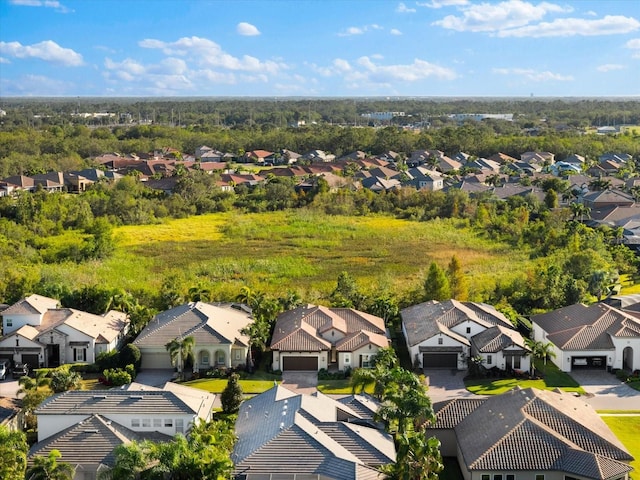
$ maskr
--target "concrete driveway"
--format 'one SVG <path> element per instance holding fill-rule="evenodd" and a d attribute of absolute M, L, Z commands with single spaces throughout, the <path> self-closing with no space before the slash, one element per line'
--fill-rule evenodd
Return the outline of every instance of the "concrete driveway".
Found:
<path fill-rule="evenodd" d="M 20 387 L 18 383 L 17 379 L 13 380 L 9 374 L 9 377 L 4 380 L 0 380 L 0 397 L 18 398 L 17 392 Z"/>
<path fill-rule="evenodd" d="M 478 397 L 466 390 L 463 379 L 467 373 L 466 371 L 459 371 L 444 369 L 426 369 L 424 372 L 428 388 L 427 392 L 433 403 L 454 398 L 467 397 Z"/>
<path fill-rule="evenodd" d="M 162 387 L 167 381 L 171 381 L 175 377 L 176 373 L 173 369 L 144 369 L 139 372 L 136 377 L 134 381 L 146 385 L 156 387 Z"/>
<path fill-rule="evenodd" d="M 298 393 L 310 394 L 317 391 L 318 380 L 316 371 L 286 371 L 282 373 L 282 385 L 288 389 Z"/>
<path fill-rule="evenodd" d="M 588 394 L 585 398 L 586 402 L 597 410 L 640 410 L 640 392 L 633 389 L 619 380 L 612 374 L 603 370 L 577 370 L 569 373 L 583 388 Z"/>

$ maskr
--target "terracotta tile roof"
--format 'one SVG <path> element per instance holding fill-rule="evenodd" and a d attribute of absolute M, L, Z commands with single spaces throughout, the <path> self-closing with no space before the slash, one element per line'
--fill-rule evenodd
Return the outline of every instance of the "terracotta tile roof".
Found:
<path fill-rule="evenodd" d="M 389 339 L 384 335 L 374 333 L 366 331 L 358 331 L 360 332 L 355 332 L 343 338 L 336 343 L 336 351 L 342 351 L 349 352 L 357 350 L 367 345 L 372 344 L 382 348 L 388 347 L 390 343 Z"/>
<path fill-rule="evenodd" d="M 531 320 L 547 333 L 547 339 L 559 348 L 565 350 L 609 350 L 614 348 L 612 337 L 640 337 L 640 320 L 629 314 L 601 302 L 590 306 L 576 304 L 543 314 L 532 316 Z"/>
<path fill-rule="evenodd" d="M 345 334 L 347 339 L 342 341 L 343 351 L 348 351 L 346 344 L 352 341 L 354 346 L 364 341 L 364 337 L 357 338 L 355 334 L 362 332 L 367 332 L 373 334 L 369 339 L 377 345 L 383 343 L 381 336 L 385 337 L 386 331 L 383 319 L 357 310 L 344 308 L 331 308 L 309 304 L 284 312 L 278 316 L 272 337 L 271 350 L 302 351 L 311 351 L 326 350 L 331 348 L 331 342 L 322 338 L 322 334 L 334 329 Z"/>

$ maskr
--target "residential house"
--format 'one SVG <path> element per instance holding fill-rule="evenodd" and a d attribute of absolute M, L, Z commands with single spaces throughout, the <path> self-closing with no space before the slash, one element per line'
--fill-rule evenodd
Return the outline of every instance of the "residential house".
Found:
<path fill-rule="evenodd" d="M 497 162 L 490 160 L 482 158 L 478 158 L 467 162 L 463 165 L 467 169 L 474 170 L 478 170 L 483 172 L 496 173 L 500 172 L 501 165 Z"/>
<path fill-rule="evenodd" d="M 530 368 L 530 350 L 527 346 L 521 334 L 512 328 L 508 328 L 501 325 L 495 325 L 471 337 L 471 356 L 478 359 L 485 368 L 490 369 L 496 367 L 501 370 L 527 372 Z"/>
<path fill-rule="evenodd" d="M 263 150 L 253 150 L 245 153 L 241 159 L 245 162 L 250 162 L 260 164 L 273 163 L 274 157 L 274 153 L 269 151 Z"/>
<path fill-rule="evenodd" d="M 594 410 L 582 399 L 560 390 L 549 391 L 532 388 L 516 389 L 483 399 L 473 398 L 458 398 L 434 404 L 436 421 L 427 427 L 427 436 L 434 436 L 441 441 L 441 451 L 444 456 L 456 456 L 462 473 L 462 478 L 466 480 L 516 479 L 541 480 L 595 479 L 600 480 L 627 480 L 632 469 L 629 463 L 634 458 Z"/>
<path fill-rule="evenodd" d="M 141 332 L 134 342 L 141 352 L 141 365 L 142 369 L 174 368 L 166 345 L 173 340 L 181 340 L 187 337 L 194 337 L 193 354 L 194 358 L 193 371 L 215 368 L 231 368 L 246 364 L 249 351 L 249 337 L 242 332 L 253 321 L 249 311 L 244 306 L 236 304 L 213 304 L 201 302 L 194 302 L 181 305 L 157 314 Z"/>
<path fill-rule="evenodd" d="M 28 461 L 31 465 L 35 456 L 46 456 L 55 449 L 61 452 L 63 461 L 71 464 L 75 469 L 74 480 L 96 479 L 101 472 L 116 465 L 114 451 L 117 446 L 135 441 L 150 440 L 156 442 L 168 442 L 178 433 L 187 434 L 197 421 L 210 421 L 216 396 L 204 391 L 167 382 L 161 389 L 131 383 L 127 389 L 88 391 L 69 391 L 54 395 L 41 404 L 35 412 L 38 420 L 38 442 L 29 451 Z"/>
<path fill-rule="evenodd" d="M 547 165 L 552 165 L 555 161 L 555 154 L 548 152 L 529 151 L 521 154 L 520 159 L 522 161 L 530 164 Z"/>
<path fill-rule="evenodd" d="M 419 190 L 426 190 L 435 191 L 442 190 L 444 186 L 444 181 L 443 177 L 440 173 L 433 170 L 430 170 L 424 167 L 414 167 L 409 169 L 405 172 L 409 180 L 405 183 Z"/>
<path fill-rule="evenodd" d="M 351 408 L 352 402 L 334 400 L 320 393 L 312 395 L 293 393 L 279 384 L 267 391 L 244 401 L 240 408 L 235 428 L 237 439 L 231 458 L 235 465 L 234 478 L 242 480 L 258 480 L 266 478 L 299 478 L 337 480 L 367 480 L 380 478 L 379 467 L 396 461 L 396 453 L 392 437 L 379 429 L 372 426 L 372 418 L 361 409 Z M 358 404 L 377 407 L 373 401 L 369 399 Z"/>
<path fill-rule="evenodd" d="M 636 203 L 634 197 L 620 190 L 614 189 L 607 189 L 607 190 L 591 192 L 583 195 L 581 199 L 581 203 L 590 208 L 600 208 L 610 206 L 632 206 Z"/>
<path fill-rule="evenodd" d="M 308 304 L 280 314 L 276 321 L 270 347 L 273 354 L 272 370 L 310 370 L 331 369 L 344 370 L 349 368 L 368 367 L 373 356 L 381 349 L 390 346 L 383 318 L 353 309 L 345 308 L 332 308 Z"/>
<path fill-rule="evenodd" d="M 518 161 L 517 159 L 506 154 L 501 152 L 498 152 L 486 158 L 489 160 L 494 161 L 502 165 L 514 163 Z"/>
<path fill-rule="evenodd" d="M 58 308 L 58 301 L 47 297 L 31 295 L 11 306 L 2 312 L 4 336 L 0 340 L 0 358 L 7 358 L 15 362 L 28 364 L 31 368 L 52 367 L 67 363 L 93 363 L 98 355 L 103 352 L 108 352 L 119 348 L 128 330 L 129 322 L 126 314 L 112 310 L 103 315 L 97 315 L 69 308 Z"/>
<path fill-rule="evenodd" d="M 625 164 L 611 159 L 607 159 L 598 162 L 598 163 L 587 170 L 587 173 L 593 177 L 600 177 L 610 175 L 615 175 L 619 170 L 625 166 Z"/>
<path fill-rule="evenodd" d="M 406 308 L 401 311 L 402 327 L 410 357 L 415 364 L 425 368 L 448 368 L 462 370 L 467 369 L 467 360 L 473 355 L 479 353 L 485 356 L 491 355 L 493 359 L 506 362 L 503 368 L 520 364 L 520 370 L 529 370 L 529 359 L 523 352 L 523 341 L 514 333 L 506 334 L 504 329 L 512 329 L 512 326 L 505 316 L 489 305 L 480 303 L 458 301 L 453 299 L 445 302 L 429 301 Z M 490 332 L 479 338 L 472 350 L 472 338 L 495 326 L 500 326 L 493 336 Z M 502 362 L 495 365 L 502 368 Z M 506 335 L 510 340 L 501 336 Z"/>
<path fill-rule="evenodd" d="M 32 192 L 36 190 L 36 186 L 35 181 L 31 177 L 20 175 L 15 175 L 17 176 L 12 176 L 2 179 L 4 182 L 13 186 L 13 190 L 21 190 L 25 191 Z"/>
<path fill-rule="evenodd" d="M 624 164 L 632 160 L 632 155 L 627 153 L 613 152 L 607 152 L 602 155 L 598 158 L 599 162 L 611 160 L 620 164 Z"/>
<path fill-rule="evenodd" d="M 308 161 L 312 163 L 327 163 L 332 162 L 336 159 L 336 155 L 324 152 L 326 151 L 316 149 L 311 151 L 307 152 L 299 157 L 299 160 L 303 160 Z"/>
<path fill-rule="evenodd" d="M 586 164 L 586 160 L 585 157 L 574 153 L 570 155 L 563 160 L 564 162 L 578 167 L 581 169 Z"/>
<path fill-rule="evenodd" d="M 591 305 L 575 304 L 553 311 L 531 317 L 534 339 L 546 343 L 551 343 L 554 355 L 550 358 L 563 372 L 570 372 L 576 368 L 615 369 L 624 369 L 632 371 L 640 368 L 640 320 L 636 312 L 619 310 L 602 302 Z"/>
<path fill-rule="evenodd" d="M 375 192 L 388 191 L 400 189 L 402 186 L 401 182 L 396 178 L 388 178 L 375 176 L 371 176 L 361 180 L 362 187 L 371 190 Z"/>

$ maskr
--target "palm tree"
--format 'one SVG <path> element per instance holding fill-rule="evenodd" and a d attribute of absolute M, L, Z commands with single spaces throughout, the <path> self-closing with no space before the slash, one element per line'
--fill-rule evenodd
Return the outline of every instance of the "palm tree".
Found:
<path fill-rule="evenodd" d="M 183 378 L 183 374 L 184 366 L 189 360 L 193 361 L 193 348 L 195 344 L 195 339 L 191 335 L 180 340 L 176 338 L 167 343 L 165 346 L 170 355 L 172 364 L 176 365 L 180 380 Z"/>
<path fill-rule="evenodd" d="M 416 479 L 425 480 L 436 480 L 439 478 L 438 473 L 444 469 L 440 452 L 440 442 L 436 437 L 427 438 L 423 430 L 404 433 L 397 438 L 397 454 L 395 463 L 382 467 L 381 471 L 385 474 L 392 480 L 412 480 Z"/>
<path fill-rule="evenodd" d="M 72 480 L 76 471 L 71 464 L 64 462 L 58 462 L 58 459 L 62 457 L 61 452 L 53 448 L 47 457 L 35 456 L 33 460 L 33 466 L 29 469 L 27 471 L 25 478 L 29 480 Z"/>
<path fill-rule="evenodd" d="M 35 379 L 28 376 L 23 376 L 17 381 L 21 388 L 16 392 L 19 394 L 25 394 L 29 392 L 35 391 L 40 388 L 49 386 L 50 380 L 47 376 L 47 371 L 43 369 L 34 370 L 35 374 Z"/>
<path fill-rule="evenodd" d="M 573 215 L 573 219 L 575 220 L 579 218 L 579 221 L 582 222 L 586 215 L 586 218 L 590 218 L 591 209 L 585 205 L 581 203 L 576 202 L 572 202 L 569 206 L 571 210 Z"/>
<path fill-rule="evenodd" d="M 527 347 L 531 350 L 531 354 L 534 360 L 531 364 L 532 375 L 536 374 L 535 373 L 535 359 L 542 360 L 546 368 L 546 362 L 548 357 L 555 358 L 556 354 L 553 349 L 554 345 L 550 342 L 537 341 L 533 339 L 529 338 L 525 338 L 525 343 Z"/>

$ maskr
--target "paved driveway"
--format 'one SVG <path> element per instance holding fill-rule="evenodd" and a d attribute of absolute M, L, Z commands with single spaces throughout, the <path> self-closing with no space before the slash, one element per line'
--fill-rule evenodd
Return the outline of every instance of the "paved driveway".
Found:
<path fill-rule="evenodd" d="M 18 383 L 17 379 L 12 379 L 10 374 L 5 380 L 0 380 L 0 397 L 18 398 L 17 392 L 20 387 Z"/>
<path fill-rule="evenodd" d="M 316 392 L 318 381 L 316 371 L 286 371 L 282 373 L 282 385 L 295 392 L 309 394 Z"/>
<path fill-rule="evenodd" d="M 457 371 L 445 369 L 426 369 L 424 372 L 428 387 L 427 392 L 433 403 L 453 398 L 468 397 L 478 397 L 466 390 L 463 379 L 467 373 L 466 371 Z"/>
<path fill-rule="evenodd" d="M 640 392 L 633 389 L 619 380 L 612 374 L 603 370 L 576 370 L 570 374 L 583 388 L 588 394 L 585 399 L 587 403 L 597 410 L 640 410 Z"/>
<path fill-rule="evenodd" d="M 155 387 L 162 387 L 167 381 L 171 381 L 174 377 L 176 375 L 174 369 L 144 369 L 139 372 L 135 378 L 135 382 Z"/>

